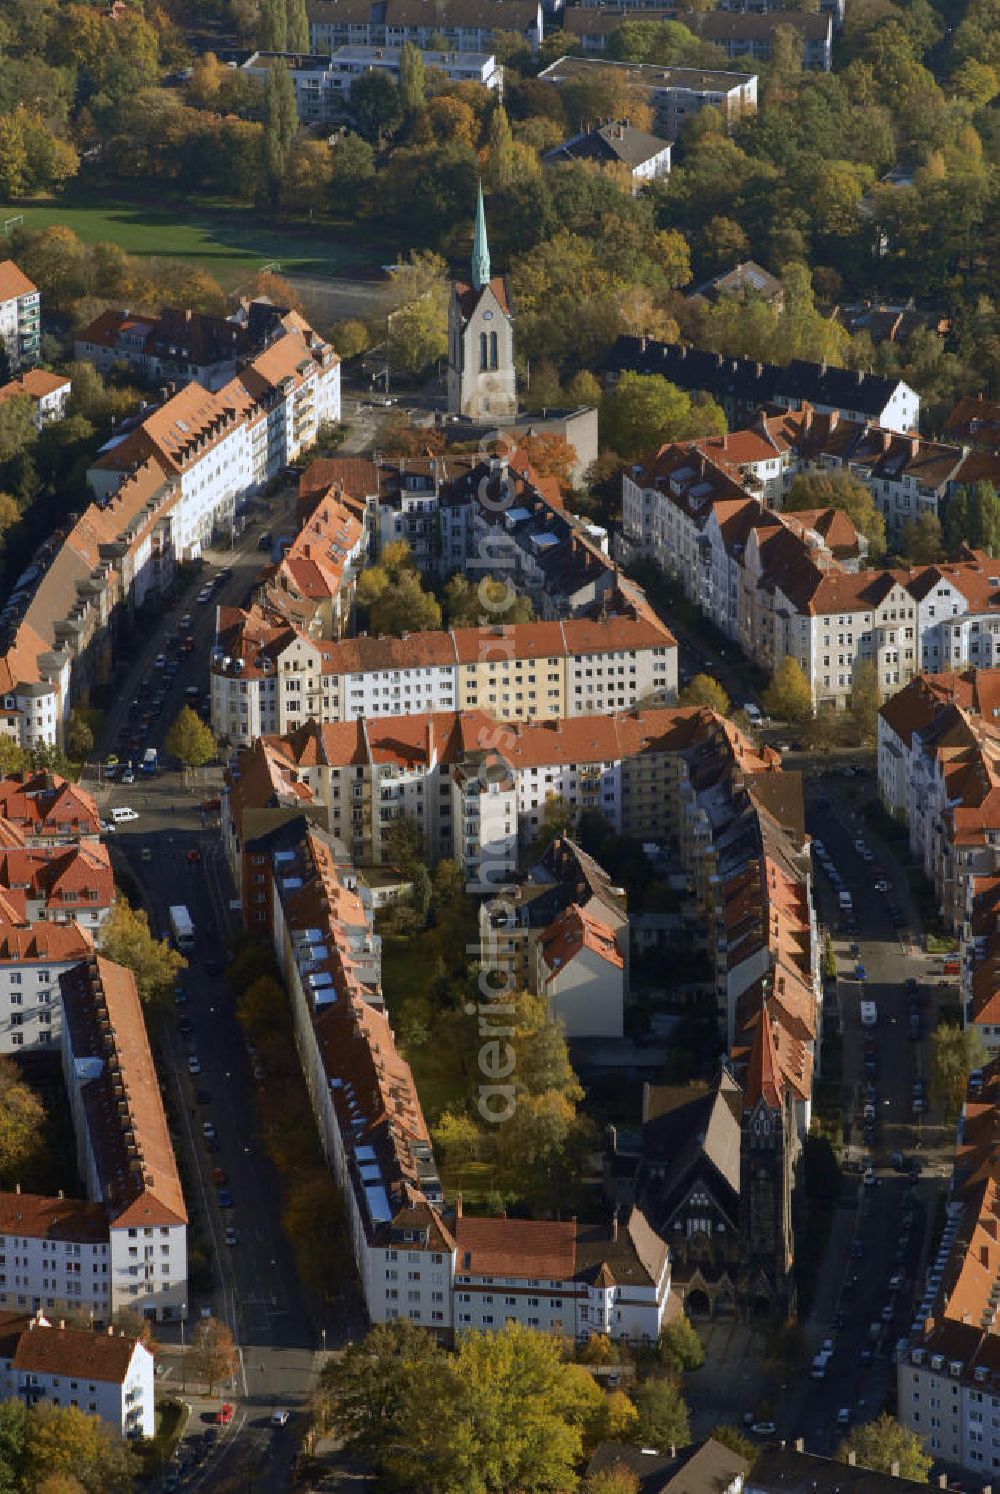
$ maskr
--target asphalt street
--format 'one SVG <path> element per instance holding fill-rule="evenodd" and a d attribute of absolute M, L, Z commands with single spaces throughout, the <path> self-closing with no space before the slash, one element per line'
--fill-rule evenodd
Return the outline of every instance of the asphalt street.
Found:
<path fill-rule="evenodd" d="M 926 1116 L 914 1114 L 915 1088 L 921 1084 L 930 1103 L 930 1036 L 941 1000 L 955 1000 L 954 986 L 942 990 L 941 959 L 923 954 L 918 923 L 905 878 L 889 847 L 879 842 L 862 813 L 862 804 L 875 793 L 871 775 L 846 775 L 838 769 L 806 784 L 807 828 L 819 839 L 853 901 L 857 932 L 844 928 L 834 883 L 817 863 L 817 900 L 820 923 L 834 934 L 840 979 L 826 1022 L 842 1034 L 844 1139 L 850 1167 L 840 1200 L 809 1327 L 812 1353 L 829 1337 L 835 1346 L 823 1379 L 800 1382 L 780 1418 L 783 1433 L 804 1437 L 810 1451 L 831 1452 L 845 1432 L 844 1422 L 868 1421 L 893 1397 L 895 1344 L 909 1331 L 922 1286 L 931 1233 L 950 1170 L 952 1134 L 932 1108 Z M 878 1026 L 866 1029 L 861 1023 L 861 1000 L 875 1002 Z M 903 1172 L 899 1166 L 917 1160 L 921 1172 Z M 862 839 L 872 859 L 863 859 L 854 842 Z M 917 992 L 907 991 L 907 979 L 917 982 Z M 919 1027 L 910 1013 L 919 1011 Z"/>

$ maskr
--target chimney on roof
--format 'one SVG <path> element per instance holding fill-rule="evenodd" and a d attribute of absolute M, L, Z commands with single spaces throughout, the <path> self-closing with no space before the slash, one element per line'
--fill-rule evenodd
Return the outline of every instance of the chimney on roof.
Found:
<path fill-rule="evenodd" d="M 795 1438 L 794 1448 L 796 1452 L 803 1453 L 805 1450 L 804 1438 Z M 851 1454 L 853 1460 L 853 1453 L 852 1455 Z"/>
<path fill-rule="evenodd" d="M 942 1474 L 938 1476 L 937 1485 L 939 1489 L 947 1489 L 948 1485 L 948 1478 L 947 1474 Z"/>
<path fill-rule="evenodd" d="M 455 1206 L 455 1215 L 456 1221 L 462 1220 L 463 1214 L 463 1198 L 461 1192 L 456 1195 Z"/>
<path fill-rule="evenodd" d="M 899 1460 L 893 1460 L 890 1465 L 890 1476 L 899 1478 L 900 1474 L 900 1464 Z"/>
<path fill-rule="evenodd" d="M 829 427 L 830 431 L 835 429 L 839 421 L 840 411 L 835 409 L 829 412 Z"/>
<path fill-rule="evenodd" d="M 65 1320 L 59 1319 L 58 1326 L 60 1330 L 65 1330 Z"/>
<path fill-rule="evenodd" d="M 15 1186 L 15 1192 L 20 1195 L 21 1190 L 21 1186 L 19 1182 Z"/>
<path fill-rule="evenodd" d="M 111 1323 L 109 1323 L 107 1329 L 107 1336 L 112 1337 L 114 1336 L 114 1325 Z"/>
<path fill-rule="evenodd" d="M 849 1450 L 847 1459 L 849 1466 L 856 1466 L 857 1458 L 854 1450 Z"/>

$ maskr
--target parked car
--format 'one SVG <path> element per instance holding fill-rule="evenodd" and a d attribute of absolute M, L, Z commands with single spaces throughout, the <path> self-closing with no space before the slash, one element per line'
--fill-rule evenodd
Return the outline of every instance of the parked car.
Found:
<path fill-rule="evenodd" d="M 199 1058 L 193 1054 L 188 1057 L 188 1068 L 191 1075 L 196 1076 L 200 1074 L 201 1068 Z"/>
<path fill-rule="evenodd" d="M 229 1425 L 233 1419 L 234 1413 L 234 1408 L 232 1404 L 228 1403 L 223 1403 L 220 1409 L 216 1414 L 216 1420 L 218 1424 L 225 1425 Z"/>

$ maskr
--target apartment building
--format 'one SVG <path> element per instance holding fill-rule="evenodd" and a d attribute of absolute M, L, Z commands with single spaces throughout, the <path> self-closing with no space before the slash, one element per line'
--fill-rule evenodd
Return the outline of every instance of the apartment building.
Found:
<path fill-rule="evenodd" d="M 922 1287 L 923 1294 L 908 1336 L 897 1351 L 898 1418 L 919 1436 L 928 1453 L 986 1478 L 1000 1467 L 1000 1337 L 997 1322 L 1000 1299 L 1000 1254 L 997 1247 L 1000 1194 L 995 1145 L 997 1107 L 1000 1102 L 1000 1074 L 996 1060 L 981 1073 L 971 1077 L 959 1126 L 944 1230 L 935 1259 L 929 1264 Z"/>
<path fill-rule="evenodd" d="M 460 1200 L 447 1207 L 412 1072 L 399 1053 L 382 1001 L 378 941 L 372 926 L 372 900 L 343 845 L 318 822 L 297 769 L 276 770 L 276 750 L 261 742 L 241 753 L 225 798 L 223 831 L 228 858 L 242 884 L 244 917 L 250 927 L 262 927 L 252 904 L 258 885 L 270 904 L 270 931 L 283 977 L 291 995 L 298 1047 L 324 1153 L 345 1200 L 349 1233 L 367 1312 L 372 1323 L 405 1317 L 446 1339 L 475 1327 L 486 1330 L 514 1321 L 583 1339 L 595 1332 L 654 1341 L 664 1320 L 670 1289 L 669 1251 L 636 1211 L 622 1229 L 552 1225 L 548 1222 L 464 1219 Z"/>
<path fill-rule="evenodd" d="M 879 791 L 886 809 L 907 822 L 911 847 L 932 882 L 945 925 L 959 931 L 969 905 L 971 879 L 991 876 L 996 869 L 996 844 L 1000 842 L 1000 780 L 996 767 L 1000 704 L 1000 674 L 994 670 L 973 670 L 936 675 L 922 675 L 881 708 L 878 731 Z"/>
<path fill-rule="evenodd" d="M 58 531 L 40 547 L 0 612 L 0 730 L 25 747 L 62 744 L 72 704 L 87 700 L 90 688 L 109 679 L 119 641 L 145 597 L 168 586 L 174 575 L 175 527 L 180 488 L 151 457 L 139 466 L 104 503 L 91 503 L 69 530 Z"/>
<path fill-rule="evenodd" d="M 17 378 L 0 387 L 0 405 L 16 398 L 30 400 L 34 407 L 36 428 L 40 431 L 47 423 L 64 418 L 72 388 L 70 378 L 37 368 L 27 370 Z"/>
<path fill-rule="evenodd" d="M 257 736 L 292 731 L 311 719 L 322 723 L 415 712 L 481 710 L 500 718 L 514 716 L 527 720 L 573 716 L 671 703 L 677 696 L 677 644 L 650 608 L 638 609 L 624 596 L 608 604 L 600 617 L 386 637 L 315 641 L 296 629 L 269 625 L 261 609 L 220 609 L 211 661 L 212 724 L 216 734 L 242 746 Z"/>
<path fill-rule="evenodd" d="M 368 48 L 401 48 L 406 41 L 426 51 L 439 47 L 442 39 L 448 49 L 457 52 L 492 52 L 495 32 L 520 35 L 535 52 L 543 36 L 543 13 L 540 0 L 440 0 L 431 14 L 419 3 L 409 0 L 307 0 L 311 52 L 331 55 L 344 45 Z"/>
<path fill-rule="evenodd" d="M 38 289 L 13 261 L 8 259 L 0 262 L 0 339 L 12 371 L 17 372 L 37 362 L 40 348 L 40 294 Z"/>
<path fill-rule="evenodd" d="M 263 85 L 274 66 L 286 67 L 294 85 L 298 118 L 303 126 L 341 123 L 350 117 L 350 96 L 355 81 L 373 73 L 384 73 L 396 82 L 400 74 L 402 47 L 352 44 L 338 47 L 332 54 L 308 55 L 255 51 L 240 68 Z M 503 70 L 491 52 L 456 52 L 426 49 L 421 52 L 425 68 L 455 82 L 472 81 L 501 96 L 503 88 Z"/>
<path fill-rule="evenodd" d="M 610 1228 L 569 1222 L 542 1222 L 510 1219 L 475 1219 L 464 1215 L 458 1203 L 454 1228 L 456 1258 L 454 1303 L 456 1332 L 491 1330 L 512 1321 L 582 1341 L 594 1334 L 640 1342 L 655 1342 L 662 1328 L 670 1290 L 670 1251 L 637 1207 L 620 1224 L 616 1214 Z"/>
<path fill-rule="evenodd" d="M 968 549 L 958 562 L 913 569 L 859 570 L 868 548 L 843 512 L 833 509 L 779 513 L 772 507 L 803 460 L 814 460 L 817 417 L 805 415 L 760 419 L 756 429 L 706 441 L 670 445 L 623 475 L 623 530 L 619 554 L 651 559 L 678 580 L 688 597 L 751 658 L 772 672 L 786 655 L 800 664 L 818 707 L 842 708 L 850 698 L 855 671 L 862 660 L 873 663 L 883 697 L 906 684 L 918 670 L 992 664 L 1000 655 L 1000 562 Z M 948 459 L 938 475 L 950 482 L 961 469 Z M 856 442 L 852 443 L 851 471 L 862 470 Z"/>
<path fill-rule="evenodd" d="M 563 56 L 545 68 L 538 76 L 557 87 L 590 77 L 604 69 L 612 68 L 655 110 L 657 134 L 668 140 L 675 140 L 686 122 L 706 106 L 717 109 L 730 131 L 745 117 L 756 113 L 758 99 L 757 74 L 677 67 L 662 67 L 640 63 L 607 62 L 603 59 Z"/>
<path fill-rule="evenodd" d="M 672 142 L 633 127 L 625 120 L 611 122 L 576 134 L 545 153 L 542 160 L 547 164 L 557 164 L 564 161 L 584 161 L 600 168 L 609 168 L 616 172 L 624 168 L 632 179 L 634 193 L 638 192 L 643 183 L 668 176 L 671 168 Z"/>
<path fill-rule="evenodd" d="M 0 1305 L 10 1310 L 90 1312 L 96 1324 L 106 1323 L 124 1308 L 158 1320 L 178 1319 L 187 1300 L 186 1211 L 141 1008 L 131 972 L 91 953 L 60 976 L 62 1063 L 87 1201 L 10 1192 L 0 1194 Z"/>
<path fill-rule="evenodd" d="M 237 501 L 272 477 L 313 443 L 321 423 L 340 419 L 339 358 L 295 312 L 282 318 L 283 332 L 241 368 L 233 379 L 215 393 L 193 380 L 175 392 L 128 433 L 111 438 L 88 471 L 88 482 L 100 500 L 116 492 L 127 477 L 150 460 L 180 488 L 173 520 L 174 551 L 181 557 L 197 556 L 217 529 L 231 535 Z"/>
<path fill-rule="evenodd" d="M 65 1327 L 64 1321 L 52 1322 L 38 1310 L 32 1314 L 0 1312 L 0 1399 L 19 1401 L 31 1409 L 41 1404 L 77 1408 L 87 1415 L 100 1417 L 115 1436 L 124 1440 L 155 1436 L 154 1379 L 154 1357 L 140 1340 L 109 1330 L 101 1333 Z"/>
<path fill-rule="evenodd" d="M 344 844 L 356 865 L 380 865 L 387 860 L 386 835 L 400 814 L 419 826 L 429 856 L 454 858 L 483 897 L 511 884 L 521 852 L 536 838 L 549 798 L 559 797 L 576 809 L 601 812 L 617 833 L 668 844 L 690 887 L 692 936 L 707 955 L 717 1010 L 731 1049 L 750 1048 L 762 1002 L 770 1000 L 783 1074 L 796 1091 L 796 1124 L 805 1135 L 811 1111 L 812 1076 L 819 1052 L 821 990 L 809 862 L 799 813 L 801 785 L 781 772 L 779 756 L 767 749 L 760 755 L 740 733 L 712 713 L 692 707 L 529 723 L 497 722 L 479 712 L 447 712 L 301 728 L 296 734 L 263 739 L 239 759 L 269 802 L 285 811 L 307 807 Z M 555 981 L 554 999 L 577 1002 L 582 1021 L 615 1021 L 621 919 L 606 915 L 583 894 L 579 907 L 605 928 L 590 936 L 603 952 L 580 999 L 571 993 L 572 976 Z M 519 931 L 495 929 L 496 940 L 524 947 L 519 960 L 539 991 L 546 991 L 560 947 L 549 944 L 554 964 L 546 969 Z M 229 789 L 222 819 L 232 821 L 232 804 L 245 805 L 243 765 Z M 572 937 L 583 942 L 582 921 Z M 554 909 L 550 923 L 569 905 Z"/>
<path fill-rule="evenodd" d="M 181 308 L 167 308 L 145 315 L 109 307 L 75 335 L 74 358 L 91 363 L 103 374 L 123 365 L 146 385 L 182 385 L 193 381 L 216 393 L 232 381 L 240 367 L 296 323 L 290 311 L 263 300 L 241 301 L 234 314 L 224 317 Z"/>
<path fill-rule="evenodd" d="M 96 843 L 100 835 L 100 820 L 95 800 L 85 789 L 49 770 L 15 772 L 0 779 L 0 839 L 6 847 L 44 848 L 73 846 L 84 841 Z"/>
<path fill-rule="evenodd" d="M 21 923 L 10 917 L 0 898 L 0 1052 L 11 1053 L 53 1048 L 61 1042 L 62 1015 L 59 983 L 61 976 L 93 953 L 93 937 L 74 921 L 65 924 Z"/>
<path fill-rule="evenodd" d="M 686 391 L 710 393 L 722 406 L 731 426 L 752 420 L 761 406 L 774 405 L 797 412 L 807 403 L 817 413 L 837 412 L 840 417 L 862 424 L 870 423 L 904 435 L 919 430 L 920 396 L 900 379 L 796 359 L 786 366 L 766 364 L 743 358 L 732 358 L 680 344 L 660 342 L 644 336 L 620 336 L 602 365 L 609 385 L 624 371 L 659 375 Z"/>
<path fill-rule="evenodd" d="M 966 396 L 959 400 L 944 423 L 943 434 L 951 441 L 990 453 L 1000 453 L 1000 402 L 986 400 L 981 392 L 975 396 Z"/>
<path fill-rule="evenodd" d="M 537 989 L 539 960 L 538 943 L 571 907 L 611 932 L 624 969 L 624 982 L 627 990 L 630 946 L 630 924 L 624 890 L 613 885 L 607 873 L 566 834 L 556 837 L 535 866 L 528 869 L 525 876 L 507 889 L 501 905 L 486 901 L 479 906 L 479 930 L 485 965 L 509 970 L 519 987 Z"/>
<path fill-rule="evenodd" d="M 717 11 L 706 14 L 682 11 L 643 8 L 639 21 L 667 19 L 681 22 L 703 41 L 722 48 L 731 62 L 766 62 L 770 60 L 775 29 L 782 24 L 795 31 L 802 42 L 802 65 L 809 70 L 831 71 L 833 20 L 831 14 L 805 15 L 795 12 L 755 14 L 749 11 Z M 561 25 L 576 41 L 585 56 L 600 56 L 605 50 L 608 40 L 626 20 L 636 20 L 636 7 L 576 5 L 564 8 L 561 15 Z"/>

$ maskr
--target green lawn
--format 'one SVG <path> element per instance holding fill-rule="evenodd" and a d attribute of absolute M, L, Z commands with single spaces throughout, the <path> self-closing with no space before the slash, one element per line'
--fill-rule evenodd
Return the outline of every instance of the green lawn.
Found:
<path fill-rule="evenodd" d="M 106 200 L 97 205 L 69 200 L 33 205 L 0 205 L 0 222 L 20 213 L 27 228 L 41 230 L 56 224 L 69 226 L 86 244 L 109 240 L 134 255 L 181 258 L 213 274 L 226 289 L 234 289 L 265 264 L 278 263 L 282 273 L 328 276 L 361 257 L 362 246 L 333 242 L 319 226 L 314 233 L 263 225 L 254 209 L 234 207 L 209 210 L 167 200 L 158 205 Z"/>

